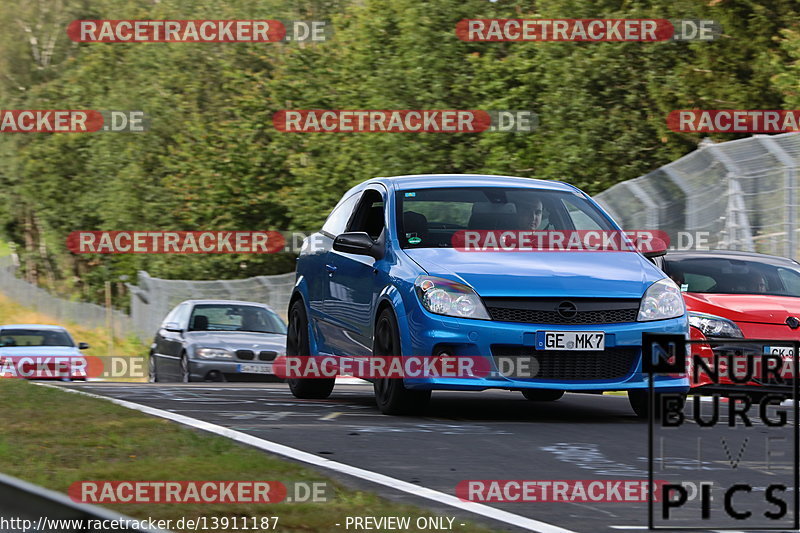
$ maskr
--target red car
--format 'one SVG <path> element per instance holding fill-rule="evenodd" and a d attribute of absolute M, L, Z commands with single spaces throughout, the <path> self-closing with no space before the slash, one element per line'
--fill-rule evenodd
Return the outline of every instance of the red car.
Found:
<path fill-rule="evenodd" d="M 755 253 L 732 251 L 691 251 L 687 252 L 671 252 L 662 258 L 659 266 L 681 287 L 689 314 L 691 339 L 713 339 L 721 354 L 719 383 L 712 383 L 705 372 L 698 372 L 698 380 L 690 379 L 693 388 L 735 390 L 743 392 L 764 392 L 768 390 L 791 391 L 793 348 L 777 341 L 800 341 L 800 263 L 791 259 Z M 782 358 L 782 368 L 776 358 L 766 364 L 780 374 L 780 380 L 771 375 L 766 381 L 761 373 L 762 354 L 771 354 Z M 703 356 L 711 367 L 712 350 L 708 344 L 693 344 L 692 354 Z M 733 344 L 725 346 L 724 339 L 768 339 L 774 343 Z M 752 372 L 748 371 L 748 358 L 752 360 Z M 730 371 L 734 374 L 735 381 L 730 378 Z"/>

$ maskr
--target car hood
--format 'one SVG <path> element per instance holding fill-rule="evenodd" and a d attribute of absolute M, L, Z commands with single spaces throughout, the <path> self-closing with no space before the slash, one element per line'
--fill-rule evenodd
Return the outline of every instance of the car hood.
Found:
<path fill-rule="evenodd" d="M 449 248 L 420 248 L 404 250 L 418 265 L 431 275 L 455 277 L 475 289 L 478 294 L 485 297 L 546 297 L 550 296 L 599 297 L 613 295 L 620 298 L 641 298 L 649 285 L 666 275 L 639 254 L 631 252 L 558 251 L 516 252 L 464 252 Z"/>
<path fill-rule="evenodd" d="M 58 346 L 18 346 L 14 347 L 0 347 L 0 356 L 19 357 L 31 356 L 44 357 L 83 357 L 83 355 L 76 347 Z"/>
<path fill-rule="evenodd" d="M 688 310 L 718 315 L 735 321 L 774 324 L 784 324 L 788 316 L 800 317 L 800 298 L 768 295 L 727 294 L 685 293 L 684 294 Z"/>
<path fill-rule="evenodd" d="M 193 331 L 185 333 L 185 339 L 196 347 L 222 348 L 232 350 L 246 349 L 256 351 L 264 350 L 280 352 L 284 351 L 287 337 L 283 334 L 233 331 Z"/>

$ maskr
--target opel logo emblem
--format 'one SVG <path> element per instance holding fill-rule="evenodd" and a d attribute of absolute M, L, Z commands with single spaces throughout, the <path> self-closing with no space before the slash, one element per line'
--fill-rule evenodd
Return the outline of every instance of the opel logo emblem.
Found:
<path fill-rule="evenodd" d="M 800 319 L 794 316 L 790 316 L 786 319 L 785 323 L 792 329 L 797 329 L 800 325 Z"/>
<path fill-rule="evenodd" d="M 561 317 L 566 319 L 573 318 L 577 315 L 577 308 L 573 302 L 567 301 L 562 301 L 556 309 L 557 312 Z"/>

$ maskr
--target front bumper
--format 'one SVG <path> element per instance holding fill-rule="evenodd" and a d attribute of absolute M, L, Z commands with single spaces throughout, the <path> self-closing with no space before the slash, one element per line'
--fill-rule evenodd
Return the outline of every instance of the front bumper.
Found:
<path fill-rule="evenodd" d="M 759 392 L 792 393 L 794 389 L 794 379 L 792 370 L 793 362 L 791 356 L 782 358 L 784 362 L 778 373 L 778 381 L 773 374 L 763 372 L 764 343 L 753 339 L 772 339 L 769 336 L 731 339 L 715 338 L 708 339 L 698 328 L 691 327 L 690 336 L 693 341 L 708 341 L 708 343 L 693 343 L 689 352 L 690 360 L 693 370 L 690 375 L 690 383 L 693 392 L 704 393 L 724 393 L 735 392 L 752 393 Z M 705 372 L 696 368 L 699 364 L 695 359 L 703 359 L 707 367 L 713 369 L 717 360 L 719 377 L 713 379 Z M 773 341 L 776 346 L 791 342 L 795 342 L 795 338 L 786 338 L 785 333 L 782 337 L 776 335 Z"/>
<path fill-rule="evenodd" d="M 507 389 L 554 389 L 570 391 L 604 391 L 646 389 L 649 385 L 647 375 L 642 372 L 641 357 L 642 332 L 688 335 L 688 324 L 686 316 L 661 321 L 610 324 L 562 325 L 534 324 L 465 319 L 435 315 L 418 308 L 405 316 L 407 337 L 403 339 L 403 355 L 436 355 L 444 351 L 455 356 L 479 356 L 489 358 L 488 365 L 492 370 L 487 377 L 427 378 L 404 378 L 405 387 L 414 389 L 479 391 L 492 388 Z M 535 336 L 537 331 L 601 331 L 605 333 L 605 352 L 559 352 L 555 354 L 535 349 Z M 496 357 L 503 352 L 531 355 L 540 360 L 547 358 L 548 376 L 524 378 L 501 374 Z M 661 392 L 686 392 L 690 385 L 687 377 L 656 376 L 654 385 Z M 603 372 L 603 364 L 592 360 L 592 354 L 602 358 L 614 356 L 615 365 L 621 364 L 617 353 L 626 353 L 626 366 L 617 372 Z M 565 367 L 558 358 L 573 356 L 580 353 L 586 362 L 571 360 Z"/>
<path fill-rule="evenodd" d="M 277 380 L 273 372 L 271 362 L 244 360 L 232 360 L 228 361 L 191 358 L 189 362 L 189 372 L 192 381 L 241 381 L 245 382 L 254 381 L 273 381 Z M 250 367 L 261 367 L 270 370 L 266 373 L 240 372 L 241 365 L 246 365 Z"/>

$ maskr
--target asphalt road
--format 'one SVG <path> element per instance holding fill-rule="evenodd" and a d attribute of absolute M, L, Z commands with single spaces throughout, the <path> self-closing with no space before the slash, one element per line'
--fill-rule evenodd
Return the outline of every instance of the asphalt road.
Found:
<path fill-rule="evenodd" d="M 375 406 L 370 384 L 338 385 L 328 400 L 296 400 L 284 384 L 127 384 L 89 383 L 61 385 L 137 403 L 203 420 L 337 461 L 453 495 L 462 480 L 648 480 L 648 423 L 635 417 L 625 396 L 569 394 L 557 402 L 531 402 L 511 391 L 459 392 L 436 392 L 424 417 L 392 417 L 381 415 Z M 766 408 L 768 420 L 779 420 L 778 410 L 788 412 L 788 424 L 772 428 L 759 418 L 758 404 L 747 411 L 753 426 L 728 427 L 728 405 L 723 400 L 719 424 L 701 429 L 694 420 L 693 404 L 687 404 L 685 423 L 679 427 L 655 428 L 654 479 L 672 483 L 687 482 L 687 503 L 670 511 L 670 521 L 663 521 L 661 503 L 655 503 L 655 526 L 749 531 L 774 526 L 790 531 L 795 509 L 794 418 L 791 405 Z M 647 502 L 564 502 L 488 503 L 493 507 L 578 532 L 619 531 L 645 528 L 648 524 Z M 502 531 L 515 528 L 364 481 L 336 477 L 352 486 L 377 492 L 393 500 L 423 505 L 444 515 L 468 518 Z M 725 490 L 736 484 L 748 484 L 753 491 L 732 493 L 731 502 L 735 511 L 753 511 L 747 519 L 732 520 L 725 512 Z M 784 483 L 787 491 L 773 490 L 772 495 L 787 502 L 786 516 L 777 520 L 766 519 L 764 512 L 780 512 L 780 505 L 767 502 L 767 486 Z M 700 494 L 694 494 L 702 482 L 713 483 L 707 519 L 702 519 Z M 712 412 L 712 402 L 704 401 L 699 404 L 706 419 Z"/>

